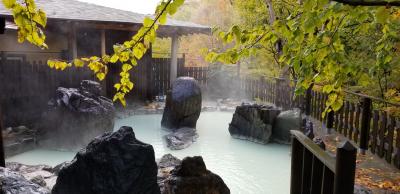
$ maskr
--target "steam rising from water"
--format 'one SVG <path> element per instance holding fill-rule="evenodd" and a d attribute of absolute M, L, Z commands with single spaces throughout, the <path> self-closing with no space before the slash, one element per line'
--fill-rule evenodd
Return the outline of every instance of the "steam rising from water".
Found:
<path fill-rule="evenodd" d="M 290 165 L 289 146 L 274 144 L 263 145 L 241 140 L 231 138 L 228 129 L 229 122 L 231 121 L 232 113 L 224 112 L 203 112 L 200 117 L 197 128 L 199 135 L 198 141 L 189 147 L 183 150 L 175 151 L 169 150 L 163 140 L 162 136 L 168 133 L 160 128 L 161 115 L 139 115 L 116 121 L 115 129 L 125 125 L 133 126 L 137 138 L 142 141 L 153 145 L 155 152 L 156 158 L 160 158 L 164 154 L 170 153 L 180 158 L 199 155 L 203 156 L 208 169 L 221 176 L 230 189 L 232 193 L 249 193 L 282 194 L 289 193 L 290 171 Z M 74 154 L 73 152 L 57 152 L 45 150 L 36 150 L 13 157 L 7 159 L 10 161 L 15 161 L 30 164 L 38 164 L 42 163 L 55 165 L 66 160 L 71 160 Z"/>

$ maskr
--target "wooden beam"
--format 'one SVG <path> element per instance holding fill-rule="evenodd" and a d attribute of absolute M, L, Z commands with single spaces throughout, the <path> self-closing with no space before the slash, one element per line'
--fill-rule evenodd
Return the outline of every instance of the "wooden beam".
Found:
<path fill-rule="evenodd" d="M 105 31 L 103 28 L 101 31 L 101 54 L 102 56 L 106 55 L 106 40 Z"/>
<path fill-rule="evenodd" d="M 170 76 L 170 81 L 171 87 L 173 82 L 174 81 L 175 81 L 177 77 L 178 65 L 178 57 L 179 41 L 179 37 L 176 35 L 175 35 L 171 37 L 171 59 Z"/>
<path fill-rule="evenodd" d="M 77 58 L 77 46 L 76 29 L 76 25 L 73 21 L 70 25 L 69 37 L 68 42 L 68 47 L 70 60 Z"/>
<path fill-rule="evenodd" d="M 1 100 L 0 102 L 0 165 L 1 167 L 5 167 L 5 159 L 4 144 L 3 137 L 2 135 L 4 130 L 2 113 L 1 106 Z"/>
<path fill-rule="evenodd" d="M 4 34 L 5 32 L 6 21 L 5 18 L 1 17 L 3 18 L 0 18 L 0 34 Z"/>

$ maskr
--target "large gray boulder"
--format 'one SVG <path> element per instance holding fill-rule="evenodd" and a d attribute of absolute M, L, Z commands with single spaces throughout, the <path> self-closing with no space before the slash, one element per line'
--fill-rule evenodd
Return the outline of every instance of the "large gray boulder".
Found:
<path fill-rule="evenodd" d="M 57 181 L 52 191 L 53 194 L 159 194 L 160 190 L 157 183 L 157 165 L 155 161 L 154 148 L 150 145 L 142 142 L 136 139 L 132 127 L 122 127 L 114 133 L 106 133 L 90 142 L 88 146 L 77 153 L 71 163 L 67 164 L 59 170 Z"/>
<path fill-rule="evenodd" d="M 230 192 L 229 188 L 227 187 L 222 178 L 208 170 L 207 169 L 202 157 L 200 156 L 190 157 L 186 157 L 181 161 L 171 155 L 164 155 L 160 162 L 159 167 L 158 182 L 160 186 L 161 190 L 163 194 L 229 194 Z"/>
<path fill-rule="evenodd" d="M 0 193 L 9 194 L 50 194 L 50 190 L 46 188 L 28 180 L 21 174 L 17 172 L 11 170 L 7 168 L 0 167 L 0 187 L 1 191 Z"/>
<path fill-rule="evenodd" d="M 101 87 L 99 83 L 85 79 L 81 84 L 80 88 L 67 88 L 59 87 L 56 91 L 55 97 L 49 101 L 49 109 L 43 116 L 43 137 L 39 142 L 41 145 L 59 149 L 76 150 L 88 144 L 93 138 L 106 132 L 112 131 L 114 126 L 114 121 L 115 109 L 111 100 L 101 95 Z"/>
<path fill-rule="evenodd" d="M 291 140 L 290 130 L 301 130 L 302 124 L 301 112 L 300 109 L 292 109 L 294 110 L 289 110 L 281 112 L 276 118 L 274 124 L 273 128 L 272 135 L 273 140 L 279 143 L 288 144 L 290 144 Z"/>
<path fill-rule="evenodd" d="M 202 100 L 201 89 L 198 83 L 194 78 L 188 77 L 180 77 L 172 83 L 172 88 L 167 94 L 166 104 L 164 110 L 162 119 L 161 124 L 164 128 L 175 130 L 183 127 L 196 128 L 196 124 L 199 117 L 200 116 Z"/>
<path fill-rule="evenodd" d="M 273 134 L 273 127 L 275 119 L 281 110 L 270 106 L 259 105 L 255 104 L 242 104 L 241 106 L 237 106 L 231 122 L 229 126 L 229 131 L 232 137 L 252 141 L 258 143 L 265 144 L 269 143 Z"/>

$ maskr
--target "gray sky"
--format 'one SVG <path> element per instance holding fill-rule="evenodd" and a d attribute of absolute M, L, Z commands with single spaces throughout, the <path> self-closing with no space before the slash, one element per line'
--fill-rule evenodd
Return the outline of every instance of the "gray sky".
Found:
<path fill-rule="evenodd" d="M 79 1 L 87 2 L 100 5 L 119 9 L 136 12 L 137 13 L 149 14 L 153 14 L 157 5 L 160 1 L 161 0 L 81 0 Z"/>

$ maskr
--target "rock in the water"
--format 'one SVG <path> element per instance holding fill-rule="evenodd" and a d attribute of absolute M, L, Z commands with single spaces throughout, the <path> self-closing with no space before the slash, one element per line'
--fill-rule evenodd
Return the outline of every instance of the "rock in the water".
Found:
<path fill-rule="evenodd" d="M 115 109 L 111 100 L 100 95 L 101 91 L 101 87 L 99 83 L 93 81 L 85 80 L 81 82 L 81 86 L 79 89 L 73 88 L 67 88 L 59 87 L 56 91 L 55 99 L 50 100 L 49 105 L 49 110 L 44 114 L 42 123 L 45 135 L 39 143 L 45 146 L 62 149 L 75 150 L 87 145 L 93 138 L 106 132 L 112 131 L 114 124 Z"/>
<path fill-rule="evenodd" d="M 167 143 L 167 147 L 173 150 L 180 150 L 189 147 L 192 143 L 196 141 L 198 137 L 198 135 L 195 129 L 194 128 L 190 128 L 184 127 L 185 128 L 181 128 L 165 136 L 166 141 Z"/>
<path fill-rule="evenodd" d="M 193 157 L 188 157 L 184 158 L 181 162 L 176 159 L 171 159 L 175 162 L 166 162 L 173 165 L 164 165 L 160 162 L 159 178 L 159 182 L 161 190 L 163 194 L 186 194 L 190 193 L 195 194 L 229 194 L 230 192 L 229 188 L 227 187 L 222 178 L 217 175 L 206 169 L 206 166 L 201 156 L 197 156 Z M 160 161 L 170 161 L 170 155 L 167 160 L 163 159 Z M 172 170 L 172 166 L 174 167 Z M 165 166 L 167 167 L 160 167 Z"/>
<path fill-rule="evenodd" d="M 275 119 L 280 112 L 280 110 L 275 108 L 256 104 L 252 105 L 248 104 L 243 104 L 240 106 L 236 107 L 236 109 L 231 122 L 229 126 L 229 131 L 232 137 L 248 140 L 259 143 L 266 144 L 270 142 L 272 133 L 272 127 L 274 123 Z"/>
<path fill-rule="evenodd" d="M 196 128 L 196 124 L 201 112 L 201 106 L 202 100 L 201 89 L 198 83 L 194 78 L 188 77 L 180 77 L 172 83 L 172 88 L 167 95 L 166 104 L 162 118 L 161 125 L 165 128 L 171 129 L 175 130 L 183 127 Z"/>
<path fill-rule="evenodd" d="M 21 174 L 17 172 L 11 170 L 7 168 L 0 167 L 0 183 L 1 193 L 8 194 L 50 194 L 50 190 L 28 180 Z"/>
<path fill-rule="evenodd" d="M 155 161 L 154 148 L 150 145 L 142 142 L 136 139 L 132 127 L 121 127 L 117 132 L 111 133 L 106 133 L 90 142 L 88 146 L 80 151 L 71 162 L 60 170 L 56 184 L 51 192 L 54 194 L 156 194 L 160 193 L 160 189 L 157 184 L 157 165 Z"/>
<path fill-rule="evenodd" d="M 2 131 L 3 137 L 4 146 L 6 157 L 13 156 L 30 150 L 35 148 L 36 146 L 36 142 L 37 130 L 33 129 L 29 129 L 28 127 L 24 126 L 20 126 L 16 127 L 9 127 Z"/>
<path fill-rule="evenodd" d="M 26 165 L 14 162 L 7 162 L 6 165 L 7 168 L 24 176 L 26 179 L 43 187 L 45 187 L 50 190 L 54 185 L 56 181 L 56 175 L 52 173 L 52 168 L 51 166 L 43 165 Z"/>
<path fill-rule="evenodd" d="M 298 109 L 294 109 L 292 110 L 284 111 L 279 114 L 275 120 L 275 122 L 273 128 L 272 136 L 273 140 L 280 143 L 288 144 L 292 141 L 291 140 L 290 130 L 301 130 L 302 122 L 301 115 L 301 111 Z"/>

